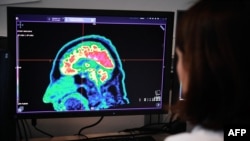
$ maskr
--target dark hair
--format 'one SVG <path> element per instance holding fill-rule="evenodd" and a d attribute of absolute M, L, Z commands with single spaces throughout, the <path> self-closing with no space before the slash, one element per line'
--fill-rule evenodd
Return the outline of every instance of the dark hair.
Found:
<path fill-rule="evenodd" d="M 208 129 L 223 129 L 223 124 L 234 124 L 249 123 L 250 118 L 248 114 L 250 111 L 250 101 L 248 97 L 250 94 L 250 66 L 250 52 L 248 52 L 250 45 L 249 43 L 250 39 L 250 20 L 249 1 L 233 0 L 222 1 L 218 0 L 204 0 L 198 2 L 195 4 L 183 14 L 177 26 L 176 41 L 176 46 L 183 54 L 184 68 L 188 71 L 189 79 L 188 90 L 185 95 L 185 99 L 181 105 L 180 113 L 182 117 L 194 124 L 199 124 Z"/>

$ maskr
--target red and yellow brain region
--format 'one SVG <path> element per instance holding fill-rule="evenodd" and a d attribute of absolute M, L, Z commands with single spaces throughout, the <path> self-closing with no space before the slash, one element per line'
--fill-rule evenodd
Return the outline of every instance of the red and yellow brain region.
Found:
<path fill-rule="evenodd" d="M 60 64 L 60 70 L 62 74 L 67 75 L 84 74 L 88 74 L 88 77 L 94 81 L 98 85 L 99 85 L 108 80 L 111 75 L 112 72 L 115 67 L 115 65 L 114 61 L 108 51 L 101 43 L 93 41 L 85 41 L 78 44 L 72 49 L 71 49 L 66 53 L 64 55 L 61 60 L 62 60 Z"/>

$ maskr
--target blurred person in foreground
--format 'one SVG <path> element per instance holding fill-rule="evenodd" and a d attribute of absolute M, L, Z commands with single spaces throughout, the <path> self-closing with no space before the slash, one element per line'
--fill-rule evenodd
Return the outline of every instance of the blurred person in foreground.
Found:
<path fill-rule="evenodd" d="M 165 141 L 224 141 L 224 127 L 230 125 L 249 125 L 250 117 L 250 99 L 247 98 L 250 94 L 250 52 L 248 51 L 250 48 L 250 5 L 248 0 L 199 0 L 184 13 L 178 23 L 176 31 L 176 42 L 177 66 L 176 66 L 178 77 L 182 85 L 182 90 L 184 97 L 184 101 L 179 101 L 175 108 L 175 112 L 179 114 L 180 117 L 194 126 L 191 132 L 186 132 L 168 136 Z"/>

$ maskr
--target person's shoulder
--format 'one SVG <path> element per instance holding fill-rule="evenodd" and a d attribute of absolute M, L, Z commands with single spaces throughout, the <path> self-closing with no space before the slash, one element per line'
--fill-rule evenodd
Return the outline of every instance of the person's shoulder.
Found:
<path fill-rule="evenodd" d="M 164 139 L 166 140 L 163 141 L 185 141 L 183 140 L 187 141 L 191 141 L 192 139 L 192 135 L 191 137 L 190 133 L 178 133 L 180 134 L 171 135 Z"/>
<path fill-rule="evenodd" d="M 198 126 L 196 127 L 190 132 L 181 133 L 173 135 L 167 137 L 164 141 L 184 141 L 182 140 L 189 141 L 224 141 L 224 136 L 223 131 L 214 131 L 205 129 Z"/>

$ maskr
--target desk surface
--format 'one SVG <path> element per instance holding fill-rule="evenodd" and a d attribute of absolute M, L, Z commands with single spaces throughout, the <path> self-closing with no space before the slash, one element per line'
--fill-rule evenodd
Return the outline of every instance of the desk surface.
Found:
<path fill-rule="evenodd" d="M 85 136 L 81 136 L 75 135 L 77 136 L 61 136 L 49 138 L 50 137 L 46 138 L 32 138 L 28 140 L 30 141 L 70 141 L 83 139 L 87 138 Z M 106 136 L 113 136 L 124 135 L 128 135 L 131 133 L 123 132 L 118 132 L 120 133 L 116 132 L 118 133 L 105 133 L 93 134 L 89 134 L 85 135 L 89 138 L 92 138 Z M 168 136 L 170 135 L 166 133 L 160 133 L 158 134 L 152 134 L 152 137 L 158 141 L 162 141 Z"/>

